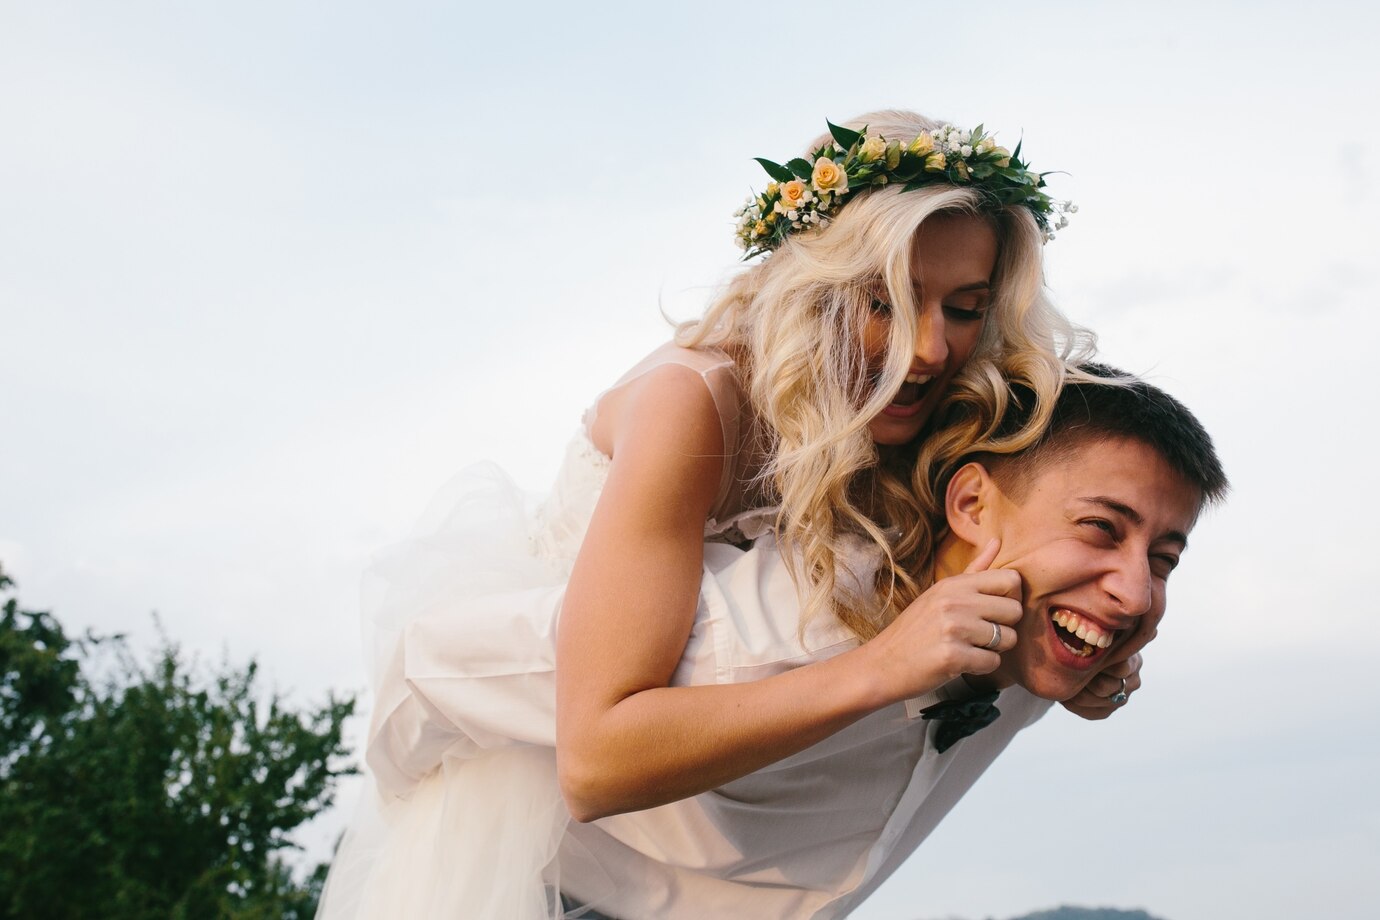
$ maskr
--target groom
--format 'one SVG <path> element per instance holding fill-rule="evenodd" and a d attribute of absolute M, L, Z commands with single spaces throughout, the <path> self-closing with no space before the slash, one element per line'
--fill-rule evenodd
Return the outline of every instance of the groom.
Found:
<path fill-rule="evenodd" d="M 740 852 L 741 874 L 753 884 L 724 887 L 683 860 L 636 861 L 635 871 L 654 877 L 668 897 L 754 916 L 846 917 L 915 850 L 1019 731 L 1040 718 L 1053 701 L 1074 698 L 1113 655 L 1126 656 L 1152 639 L 1166 606 L 1166 582 L 1184 552 L 1200 510 L 1223 497 L 1228 483 L 1207 433 L 1186 407 L 1149 383 L 1072 382 L 1065 387 L 1046 429 L 1034 444 L 1018 452 L 979 451 L 960 459 L 942 491 L 947 528 L 935 554 L 934 578 L 980 579 L 989 570 L 1011 584 L 1010 612 L 997 617 L 966 609 L 973 622 L 952 626 L 956 660 L 973 662 L 960 677 L 919 698 L 879 710 L 815 746 L 768 769 L 668 808 L 665 817 L 615 817 L 600 823 L 617 838 L 639 833 L 668 850 L 695 827 L 718 848 L 696 845 L 696 859 L 732 862 Z M 756 637 L 725 662 L 737 681 L 755 679 L 856 647 L 856 640 L 835 626 L 813 622 L 805 628 L 803 657 L 793 614 L 798 609 L 794 583 L 770 536 L 747 551 L 708 546 L 701 598 L 705 641 L 711 641 L 720 623 L 736 623 L 740 633 Z M 1028 419 L 1013 409 L 994 441 L 1021 429 Z M 598 908 L 622 916 L 616 894 Z M 1121 376 L 1108 368 L 1089 366 L 1093 377 Z M 580 825 L 572 835 L 592 834 Z"/>
<path fill-rule="evenodd" d="M 858 905 L 913 851 L 1019 730 L 1034 722 L 1053 701 L 1071 699 L 1087 685 L 1107 656 L 1135 651 L 1153 638 L 1166 607 L 1166 582 L 1188 546 L 1188 536 L 1202 509 L 1222 499 L 1229 485 L 1211 441 L 1199 421 L 1181 404 L 1151 384 L 1138 381 L 1128 385 L 1072 383 L 1064 388 L 1045 432 L 1033 446 L 1014 454 L 977 453 L 964 458 L 948 482 L 944 508 L 949 530 L 939 543 L 934 570 L 935 579 L 962 573 L 1000 541 L 991 567 L 1016 570 L 1020 574 L 1022 615 L 1014 628 L 1016 644 L 1000 655 L 1000 665 L 986 674 L 965 676 L 958 689 L 939 693 L 961 707 L 969 693 L 1000 691 L 995 708 L 1008 711 L 965 741 L 960 736 L 974 726 L 960 725 L 948 751 L 920 759 L 909 790 L 928 784 L 927 771 L 939 771 L 929 792 L 891 817 L 896 841 L 888 848 L 884 832 L 869 860 L 876 868 L 846 899 Z M 938 747 L 948 724 L 938 721 L 929 738 Z M 928 698 L 908 703 L 908 714 L 935 706 Z M 1004 433 L 1016 430 L 1022 420 L 1018 412 L 1003 421 Z M 1094 376 L 1121 376 L 1111 368 L 1089 366 Z"/>

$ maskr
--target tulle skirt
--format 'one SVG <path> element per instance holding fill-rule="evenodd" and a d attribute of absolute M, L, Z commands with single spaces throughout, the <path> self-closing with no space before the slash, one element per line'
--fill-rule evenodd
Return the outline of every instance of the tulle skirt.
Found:
<path fill-rule="evenodd" d="M 573 456 L 554 492 L 540 503 L 517 488 L 497 468 L 487 465 L 466 472 L 438 495 L 411 539 L 382 555 L 365 577 L 365 644 L 372 662 L 375 700 L 366 753 L 370 780 L 334 858 L 318 914 L 322 920 L 374 920 L 378 918 L 498 918 L 505 920 L 546 920 L 563 917 L 556 854 L 569 819 L 557 784 L 554 745 L 554 671 L 555 627 L 564 585 L 603 478 L 598 457 Z"/>

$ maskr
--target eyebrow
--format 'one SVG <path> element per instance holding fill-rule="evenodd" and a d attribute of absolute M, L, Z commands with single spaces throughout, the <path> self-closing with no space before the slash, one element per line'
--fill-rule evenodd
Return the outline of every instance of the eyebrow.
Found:
<path fill-rule="evenodd" d="M 990 290 L 991 286 L 989 281 L 981 281 L 959 287 L 953 290 L 954 293 L 974 291 L 983 291 Z"/>
<path fill-rule="evenodd" d="M 1106 496 L 1087 496 L 1079 499 L 1082 501 L 1100 506 L 1127 519 L 1137 525 L 1144 525 L 1144 518 L 1140 513 L 1125 503 Z M 1185 549 L 1188 544 L 1188 539 L 1185 533 L 1175 530 L 1169 530 L 1160 539 L 1167 539 L 1178 542 Z"/>

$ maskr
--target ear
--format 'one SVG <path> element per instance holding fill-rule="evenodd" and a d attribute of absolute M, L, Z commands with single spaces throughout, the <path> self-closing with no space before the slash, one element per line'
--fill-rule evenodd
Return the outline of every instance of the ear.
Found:
<path fill-rule="evenodd" d="M 976 547 L 982 546 L 996 534 L 993 500 L 997 490 L 990 473 L 980 462 L 970 462 L 959 469 L 950 480 L 945 495 L 945 514 L 950 531 L 962 541 Z"/>

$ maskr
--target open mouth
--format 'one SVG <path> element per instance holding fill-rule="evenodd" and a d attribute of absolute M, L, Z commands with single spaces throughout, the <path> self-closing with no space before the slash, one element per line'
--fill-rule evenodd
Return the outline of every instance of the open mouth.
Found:
<path fill-rule="evenodd" d="M 1119 631 L 1110 631 L 1086 617 L 1064 608 L 1051 608 L 1050 615 L 1054 625 L 1054 633 L 1058 640 L 1077 658 L 1090 659 L 1113 644 Z"/>
<path fill-rule="evenodd" d="M 885 410 L 888 414 L 899 415 L 909 415 L 917 412 L 928 393 L 935 379 L 935 375 L 916 374 L 912 373 L 907 375 L 904 381 Z"/>

